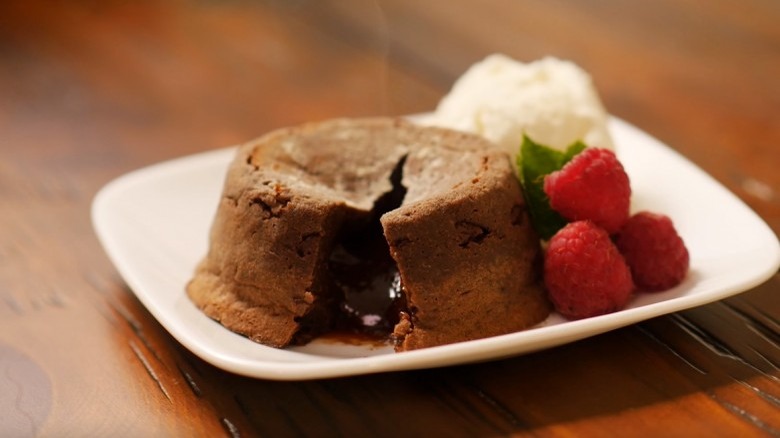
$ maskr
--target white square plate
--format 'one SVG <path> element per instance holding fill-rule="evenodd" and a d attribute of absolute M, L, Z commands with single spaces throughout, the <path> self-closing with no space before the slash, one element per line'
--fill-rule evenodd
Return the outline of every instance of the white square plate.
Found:
<path fill-rule="evenodd" d="M 637 295 L 626 309 L 615 313 L 577 321 L 566 321 L 555 313 L 534 329 L 501 336 L 396 354 L 390 347 L 347 345 L 321 340 L 299 347 L 277 349 L 260 345 L 229 331 L 200 312 L 189 300 L 184 291 L 197 263 L 207 250 L 207 235 L 221 191 L 226 168 L 236 149 L 222 149 L 165 162 L 129 173 L 107 184 L 94 199 L 92 214 L 94 227 L 109 256 L 129 286 L 156 319 L 180 342 L 198 356 L 220 368 L 247 376 L 280 380 L 302 380 L 451 365 L 514 356 L 567 343 L 661 315 L 713 302 L 749 289 L 767 280 L 780 267 L 780 246 L 774 233 L 759 217 L 735 196 L 690 162 L 640 130 L 619 119 L 611 119 L 610 128 L 621 160 L 631 180 L 633 193 L 632 210 L 646 209 L 669 215 L 689 248 L 691 268 L 686 280 L 676 288 L 661 293 Z"/>

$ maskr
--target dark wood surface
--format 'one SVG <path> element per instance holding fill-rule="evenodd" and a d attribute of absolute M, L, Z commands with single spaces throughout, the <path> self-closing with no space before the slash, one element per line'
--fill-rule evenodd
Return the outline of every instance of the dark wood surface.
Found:
<path fill-rule="evenodd" d="M 780 276 L 734 298 L 641 323 L 579 342 L 533 354 L 475 365 L 304 382 L 277 382 L 243 378 L 211 366 L 181 347 L 149 314 L 117 274 L 93 233 L 89 213 L 92 198 L 104 184 L 125 172 L 166 159 L 234 144 L 280 126 L 340 116 L 409 114 L 431 110 L 468 65 L 495 51 L 528 61 L 548 54 L 573 60 L 592 74 L 608 110 L 658 137 L 704 169 L 747 203 L 778 233 L 780 224 L 780 4 L 776 0 L 627 2 L 604 0 L 574 1 L 326 1 L 235 1 L 226 2 L 0 1 L 0 436 L 491 436 L 512 434 L 546 436 L 780 436 Z"/>

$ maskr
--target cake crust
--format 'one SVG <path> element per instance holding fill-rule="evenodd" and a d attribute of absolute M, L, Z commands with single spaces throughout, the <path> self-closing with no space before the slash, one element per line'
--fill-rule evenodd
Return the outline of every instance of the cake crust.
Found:
<path fill-rule="evenodd" d="M 459 134 L 452 133 L 443 143 L 445 147 L 427 146 L 410 153 L 405 164 L 405 183 L 411 188 L 401 207 L 385 214 L 381 220 L 392 254 L 398 265 L 407 304 L 407 312 L 394 330 L 398 351 L 417 349 L 509 333 L 526 329 L 544 320 L 551 310 L 539 280 L 540 247 L 538 237 L 530 225 L 522 193 L 507 156 L 479 140 L 458 141 Z M 456 166 L 431 162 L 434 155 L 443 163 L 460 163 Z"/>
<path fill-rule="evenodd" d="M 393 188 L 388 178 L 407 147 L 395 130 L 403 130 L 408 123 L 394 119 L 367 119 L 357 124 L 345 119 L 278 130 L 240 147 L 228 170 L 223 191 L 211 229 L 209 250 L 186 289 L 192 301 L 208 315 L 229 329 L 264 344 L 276 347 L 304 343 L 332 326 L 341 298 L 332 283 L 327 266 L 327 260 L 342 229 L 369 219 L 374 201 Z"/>

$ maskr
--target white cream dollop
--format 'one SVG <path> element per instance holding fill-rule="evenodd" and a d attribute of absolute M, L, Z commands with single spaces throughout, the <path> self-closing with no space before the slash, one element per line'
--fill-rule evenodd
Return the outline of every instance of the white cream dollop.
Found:
<path fill-rule="evenodd" d="M 493 54 L 470 67 L 455 83 L 450 93 L 441 100 L 436 110 L 423 123 L 479 134 L 496 143 L 514 157 L 518 154 L 524 133 L 536 142 L 561 150 L 579 139 L 591 147 L 614 148 L 607 126 L 608 117 L 589 75 L 574 63 L 551 57 L 547 57 L 530 63 L 522 63 L 500 54 Z"/>

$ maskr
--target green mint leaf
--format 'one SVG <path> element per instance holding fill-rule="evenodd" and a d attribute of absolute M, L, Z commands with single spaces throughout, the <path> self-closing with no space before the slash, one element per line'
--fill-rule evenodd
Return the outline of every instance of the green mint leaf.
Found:
<path fill-rule="evenodd" d="M 537 143 L 524 134 L 519 154 L 516 159 L 522 185 L 532 224 L 542 239 L 548 240 L 568 222 L 550 207 L 549 200 L 543 189 L 544 177 L 548 174 L 560 169 L 577 154 L 586 148 L 585 144 L 579 141 L 572 144 L 563 152 Z"/>
<path fill-rule="evenodd" d="M 579 140 L 568 146 L 567 150 L 563 154 L 563 160 L 559 166 L 562 167 L 587 147 L 586 144 Z"/>

